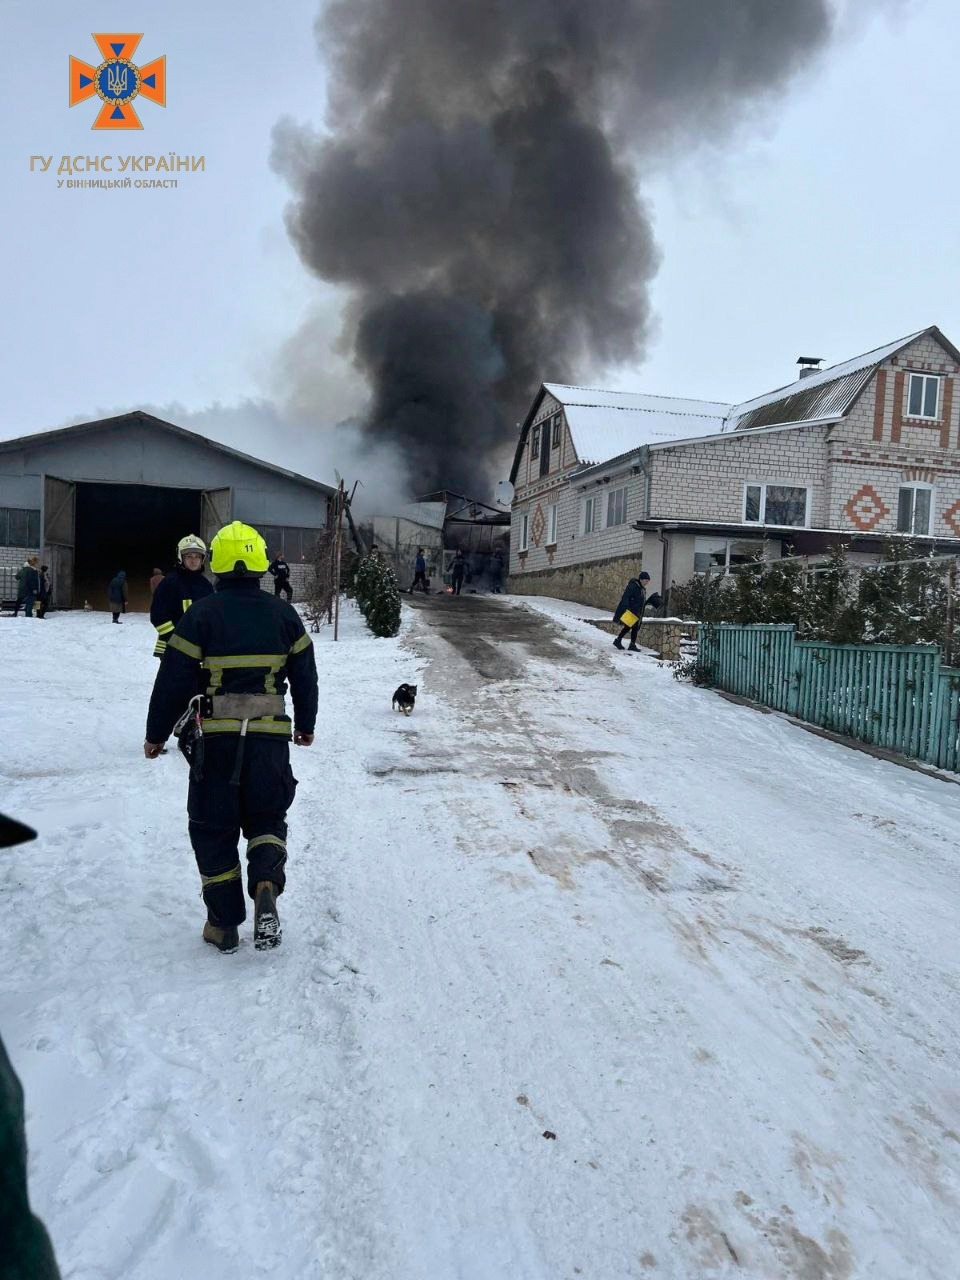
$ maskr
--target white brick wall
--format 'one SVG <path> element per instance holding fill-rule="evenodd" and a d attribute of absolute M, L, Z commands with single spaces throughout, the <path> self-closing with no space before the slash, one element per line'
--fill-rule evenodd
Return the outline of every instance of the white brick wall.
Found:
<path fill-rule="evenodd" d="M 651 518 L 699 520 L 735 523 L 744 521 L 744 488 L 747 483 L 801 485 L 812 489 L 810 515 L 812 527 L 824 527 L 827 507 L 827 427 L 814 427 L 755 435 L 739 431 L 707 442 L 676 445 L 651 451 Z"/>

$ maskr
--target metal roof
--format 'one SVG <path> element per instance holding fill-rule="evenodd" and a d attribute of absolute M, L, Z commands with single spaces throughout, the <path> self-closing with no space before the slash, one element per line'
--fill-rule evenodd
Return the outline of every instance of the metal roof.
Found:
<path fill-rule="evenodd" d="M 201 444 L 208 448 L 241 460 L 312 488 L 318 489 L 329 495 L 336 493 L 335 488 L 300 474 L 227 446 L 200 434 L 166 421 L 144 411 L 134 411 L 115 417 L 78 424 L 0 441 L 0 452 L 11 451 L 52 442 L 68 436 L 91 433 L 99 429 L 109 429 L 144 423 Z"/>
<path fill-rule="evenodd" d="M 581 463 L 589 465 L 615 457 L 643 445 L 722 431 L 728 404 L 645 394 L 610 392 L 593 388 L 545 382 L 544 389 L 562 404 L 577 456 Z"/>
<path fill-rule="evenodd" d="M 915 340 L 928 334 L 932 335 L 959 361 L 960 356 L 934 325 L 847 361 L 807 375 L 786 386 L 731 407 L 724 430 L 746 430 L 778 423 L 822 419 L 847 413 L 879 366 Z"/>

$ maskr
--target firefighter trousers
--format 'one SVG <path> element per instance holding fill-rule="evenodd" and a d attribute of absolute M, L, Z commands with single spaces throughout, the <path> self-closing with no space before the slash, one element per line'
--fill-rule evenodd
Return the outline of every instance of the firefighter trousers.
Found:
<path fill-rule="evenodd" d="M 205 735 L 201 780 L 190 780 L 188 796 L 189 833 L 201 878 L 203 896 L 210 922 L 222 926 L 240 925 L 246 914 L 239 849 L 241 833 L 246 840 L 247 892 L 252 899 L 257 882 L 271 880 L 280 894 L 285 886 L 286 839 L 287 833 L 286 814 L 294 798 L 297 783 L 291 770 L 288 739 L 265 735 L 247 734 L 238 786 L 233 780 L 240 737 L 232 733 Z"/>

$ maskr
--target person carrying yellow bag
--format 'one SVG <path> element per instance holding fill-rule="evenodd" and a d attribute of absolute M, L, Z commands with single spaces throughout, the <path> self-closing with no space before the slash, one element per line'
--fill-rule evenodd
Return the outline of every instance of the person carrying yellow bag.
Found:
<path fill-rule="evenodd" d="M 628 651 L 638 652 L 637 638 L 643 612 L 647 602 L 646 588 L 650 580 L 650 574 L 643 570 L 638 576 L 630 579 L 625 588 L 622 596 L 613 616 L 614 622 L 619 623 L 622 629 L 613 642 L 615 647 L 623 651 L 623 639 L 629 630 L 630 640 Z"/>

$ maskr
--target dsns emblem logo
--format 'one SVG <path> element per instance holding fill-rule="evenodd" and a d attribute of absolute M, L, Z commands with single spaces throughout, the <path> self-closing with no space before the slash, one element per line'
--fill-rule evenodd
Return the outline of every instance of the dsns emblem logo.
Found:
<path fill-rule="evenodd" d="M 118 34 L 94 33 L 92 37 L 100 52 L 102 60 L 97 68 L 70 55 L 69 62 L 69 107 L 74 106 L 97 95 L 103 104 L 93 124 L 92 129 L 141 129 L 142 125 L 132 104 L 137 95 L 165 107 L 165 56 L 137 67 L 132 60 L 143 34 Z"/>

